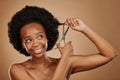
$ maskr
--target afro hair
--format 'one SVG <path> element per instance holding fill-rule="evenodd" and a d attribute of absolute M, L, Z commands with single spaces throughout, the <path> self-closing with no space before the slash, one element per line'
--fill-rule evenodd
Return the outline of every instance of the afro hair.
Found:
<path fill-rule="evenodd" d="M 59 21 L 48 11 L 46 9 L 35 6 L 26 6 L 21 10 L 19 11 L 15 14 L 14 15 L 11 20 L 8 24 L 8 35 L 10 43 L 12 44 L 14 48 L 22 54 L 24 54 L 26 56 L 30 56 L 30 54 L 28 54 L 26 50 L 22 47 L 22 41 L 20 35 L 20 31 L 23 26 L 32 22 L 35 22 L 40 24 L 44 27 L 48 41 L 48 46 L 47 51 L 51 50 L 54 46 L 58 38 L 59 34 L 58 29 L 58 25 L 60 25 Z"/>

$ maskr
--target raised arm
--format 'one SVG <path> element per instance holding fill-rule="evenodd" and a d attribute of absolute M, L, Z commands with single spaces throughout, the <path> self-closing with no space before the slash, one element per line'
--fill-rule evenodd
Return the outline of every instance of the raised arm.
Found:
<path fill-rule="evenodd" d="M 76 18 L 72 19 L 74 18 L 70 19 L 67 19 L 66 21 L 66 25 L 70 27 L 74 30 L 82 33 L 89 39 L 93 42 L 99 51 L 99 53 L 97 54 L 88 55 L 80 56 L 82 55 L 76 56 L 71 56 L 70 60 L 72 68 L 73 68 L 73 73 L 86 70 L 92 69 L 102 65 L 112 60 L 117 54 L 117 53 L 108 42 L 101 37 L 95 32 L 84 24 L 80 19 Z"/>
<path fill-rule="evenodd" d="M 61 54 L 61 58 L 55 72 L 52 80 L 66 80 L 68 77 L 68 75 L 70 71 L 70 63 L 69 58 L 72 54 L 73 52 L 73 48 L 71 44 L 71 42 L 69 42 L 63 47 L 61 47 L 59 43 L 57 46 Z"/>

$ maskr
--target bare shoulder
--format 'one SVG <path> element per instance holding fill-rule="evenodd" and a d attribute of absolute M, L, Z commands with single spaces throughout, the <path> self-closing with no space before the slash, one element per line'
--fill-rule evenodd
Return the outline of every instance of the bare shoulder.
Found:
<path fill-rule="evenodd" d="M 19 71 L 23 70 L 23 68 L 20 63 L 18 64 L 14 64 L 10 66 L 9 71 L 11 73 L 18 71 Z"/>
<path fill-rule="evenodd" d="M 32 80 L 31 78 L 26 71 L 24 65 L 23 67 L 22 63 L 18 63 L 16 64 L 11 65 L 8 72 L 9 74 L 10 79 L 13 80 L 24 80 L 22 79 L 27 80 L 29 80 L 27 79 Z M 21 76 L 22 76 L 22 77 L 21 78 Z"/>
<path fill-rule="evenodd" d="M 19 64 L 14 64 L 10 66 L 9 70 L 9 74 L 12 75 L 16 74 L 17 73 L 25 72 L 25 70 L 24 70 L 22 65 L 20 64 L 22 63 L 17 63 Z"/>
<path fill-rule="evenodd" d="M 24 64 L 28 61 L 26 61 L 21 63 L 12 64 L 9 69 L 10 72 L 19 72 L 17 71 L 21 72 L 24 71 L 25 73 L 25 66 L 22 64 Z"/>

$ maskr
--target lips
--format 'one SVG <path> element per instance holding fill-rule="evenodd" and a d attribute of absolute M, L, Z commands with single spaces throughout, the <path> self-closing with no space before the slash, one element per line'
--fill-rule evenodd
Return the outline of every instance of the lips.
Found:
<path fill-rule="evenodd" d="M 35 49 L 37 50 L 32 50 L 33 53 L 38 54 L 42 52 L 42 49 Z"/>

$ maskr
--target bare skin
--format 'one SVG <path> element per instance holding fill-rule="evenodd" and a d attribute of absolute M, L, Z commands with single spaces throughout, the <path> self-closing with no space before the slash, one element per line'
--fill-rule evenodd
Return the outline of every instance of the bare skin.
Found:
<path fill-rule="evenodd" d="M 113 49 L 111 45 L 96 33 L 82 22 L 80 19 L 76 18 L 70 18 L 65 21 L 65 24 L 74 30 L 82 33 L 92 41 L 98 49 L 99 51 L 99 53 L 97 53 L 89 55 L 73 55 L 73 47 L 70 41 L 63 47 L 59 44 L 57 46 L 61 54 L 61 58 L 59 59 L 53 59 L 46 56 L 47 41 L 48 41 L 44 30 L 42 26 L 36 23 L 31 23 L 24 26 L 21 30 L 21 36 L 23 43 L 22 41 L 23 46 L 28 52 L 31 56 L 31 59 L 28 60 L 22 63 L 15 64 L 11 66 L 10 71 L 9 70 L 10 74 L 11 80 L 68 80 L 71 74 L 78 72 L 79 72 L 96 68 L 105 64 L 112 60 L 117 54 L 117 52 Z"/>

